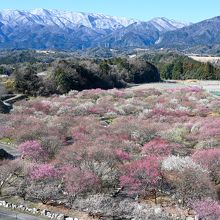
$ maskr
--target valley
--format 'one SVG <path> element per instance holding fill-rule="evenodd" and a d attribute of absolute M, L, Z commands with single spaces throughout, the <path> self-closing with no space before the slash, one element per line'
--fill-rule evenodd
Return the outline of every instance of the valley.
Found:
<path fill-rule="evenodd" d="M 61 207 L 68 207 L 89 216 L 102 216 L 102 219 L 113 219 L 117 217 L 125 219 L 130 219 L 134 217 L 138 219 L 177 219 L 196 218 L 196 213 L 200 212 L 200 204 L 197 200 L 197 196 L 202 196 L 206 193 L 214 199 L 202 201 L 208 206 L 209 202 L 217 206 L 215 199 L 218 192 L 218 171 L 219 153 L 218 149 L 219 137 L 219 108 L 220 102 L 217 96 L 213 96 L 209 92 L 215 90 L 219 91 L 219 81 L 202 81 L 190 80 L 188 81 L 172 81 L 139 85 L 130 88 L 105 90 L 97 89 L 79 91 L 71 91 L 67 94 L 47 97 L 37 97 L 28 101 L 24 100 L 16 103 L 9 115 L 0 114 L 1 126 L 0 132 L 1 138 L 10 138 L 17 145 L 17 149 L 22 156 L 16 160 L 2 162 L 0 167 L 3 184 L 1 188 L 1 195 L 14 197 L 24 195 L 25 201 L 38 201 L 38 204 L 47 205 L 48 210 L 52 200 L 54 205 L 62 203 Z M 151 178 L 153 182 L 145 182 L 145 178 L 136 176 L 134 172 L 139 172 Z M 209 161 L 212 178 L 203 169 L 207 169 L 205 161 Z M 216 193 L 212 187 L 209 183 L 216 184 Z M 149 188 L 142 188 L 142 184 L 149 184 Z M 152 169 L 152 173 L 145 173 L 147 169 Z M 65 182 L 59 182 L 62 174 Z M 140 181 L 138 185 L 133 185 L 135 180 Z M 182 182 L 188 181 L 186 185 L 182 186 Z M 190 175 L 197 175 L 197 180 Z M 19 188 L 19 183 L 26 184 Z M 173 177 L 181 178 L 181 182 Z M 154 191 L 147 191 L 152 187 Z M 193 205 L 189 202 L 194 199 Z M 119 184 L 116 189 L 114 184 Z M 77 196 L 72 199 L 77 191 Z M 139 195 L 137 203 L 136 195 Z M 13 176 L 8 177 L 11 172 Z M 184 205 L 183 201 L 189 205 Z M 218 215 L 217 211 L 213 215 Z M 42 192 L 42 183 L 44 187 Z"/>
<path fill-rule="evenodd" d="M 30 8 L 31 1 L 26 5 L 17 5 L 16 1 L 6 10 L 2 0 L 0 12 L 0 219 L 14 220 L 16 219 L 93 220 L 220 220 L 220 16 L 216 16 L 214 12 L 215 4 L 204 5 L 186 1 L 175 3 L 152 2 L 132 3 L 126 0 L 126 5 L 119 1 L 114 0 L 99 7 L 95 4 L 96 0 L 84 4 L 83 0 L 60 5 L 60 1 L 47 2 L 46 8 L 42 0 L 35 1 L 35 7 Z M 82 2 L 85 12 L 76 12 Z M 186 18 L 187 22 L 179 21 L 181 17 Z M 205 7 L 203 16 L 200 7 Z M 122 16 L 107 15 L 108 13 Z M 167 19 L 173 16 L 177 19 Z"/>

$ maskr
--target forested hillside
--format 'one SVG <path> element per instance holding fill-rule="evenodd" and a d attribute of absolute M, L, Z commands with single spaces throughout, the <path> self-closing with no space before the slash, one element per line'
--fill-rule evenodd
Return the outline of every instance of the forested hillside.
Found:
<path fill-rule="evenodd" d="M 188 79 L 209 80 L 216 80 L 220 79 L 220 68 L 218 67 L 213 66 L 213 64 L 209 63 L 204 63 L 196 61 L 182 54 L 179 54 L 171 52 L 167 53 L 160 52 L 158 53 L 148 53 L 142 56 L 145 60 L 147 60 L 157 66 L 160 72 L 161 78 L 164 79 L 168 79 L 183 80 Z"/>
<path fill-rule="evenodd" d="M 70 58 L 66 59 L 59 59 L 49 63 L 37 62 L 33 63 L 27 62 L 14 65 L 2 65 L 2 72 L 7 73 L 8 71 L 9 76 L 7 80 L 5 80 L 5 84 L 8 89 L 13 91 L 30 95 L 48 95 L 56 93 L 59 94 L 67 93 L 71 90 L 80 90 L 96 88 L 108 89 L 115 88 L 122 88 L 130 85 L 131 84 L 136 84 L 154 82 L 160 81 L 160 75 L 156 67 L 152 64 L 140 58 L 138 59 L 116 58 L 108 59 L 92 59 L 84 58 L 80 59 L 74 58 Z"/>

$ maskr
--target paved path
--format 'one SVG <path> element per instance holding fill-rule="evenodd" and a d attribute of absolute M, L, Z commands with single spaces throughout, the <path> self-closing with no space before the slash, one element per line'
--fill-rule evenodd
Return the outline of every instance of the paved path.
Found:
<path fill-rule="evenodd" d="M 26 95 L 20 94 L 16 94 L 15 96 L 10 98 L 6 100 L 4 100 L 4 103 L 8 104 L 7 103 L 11 105 L 12 104 L 16 102 L 17 101 L 18 101 L 22 100 L 26 98 Z"/>
<path fill-rule="evenodd" d="M 4 149 L 6 152 L 15 157 L 19 157 L 20 155 L 16 148 L 16 146 L 11 144 L 5 144 L 0 142 L 0 149 Z"/>
<path fill-rule="evenodd" d="M 0 220 L 43 220 L 43 218 L 31 216 L 31 215 L 20 213 L 8 210 L 2 209 L 0 207 Z"/>
<path fill-rule="evenodd" d="M 25 99 L 28 96 L 21 94 L 16 94 L 12 97 L 7 99 L 1 99 L 0 101 L 0 105 L 1 109 L 0 111 L 3 113 L 9 113 L 10 111 L 13 107 L 12 105 L 17 101 Z"/>

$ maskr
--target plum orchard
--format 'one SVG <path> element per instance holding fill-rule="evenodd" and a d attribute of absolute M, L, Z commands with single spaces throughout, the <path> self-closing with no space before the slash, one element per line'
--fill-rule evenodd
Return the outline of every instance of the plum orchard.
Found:
<path fill-rule="evenodd" d="M 73 91 L 61 96 L 55 95 L 49 98 L 38 97 L 29 101 L 22 101 L 16 104 L 10 115 L 0 115 L 1 126 L 0 137 L 9 139 L 17 145 L 22 157 L 14 161 L 2 161 L 0 168 L 0 185 L 1 193 L 5 195 L 18 195 L 26 199 L 36 200 L 46 203 L 51 200 L 55 201 L 59 198 L 69 199 L 67 203 L 71 206 L 77 198 L 84 198 L 101 193 L 106 195 L 114 193 L 117 188 L 121 189 L 117 192 L 125 197 L 122 198 L 139 196 L 148 200 L 152 195 L 156 203 L 158 198 L 170 194 L 170 199 L 182 201 L 182 206 L 192 206 L 203 217 L 206 209 L 210 211 L 213 203 L 214 215 L 218 212 L 219 207 L 217 194 L 219 181 L 220 141 L 220 120 L 219 115 L 220 101 L 195 87 L 159 91 L 155 89 L 133 91 L 129 89 L 125 90 L 114 89 L 105 91 L 100 89 L 90 90 L 85 90 L 81 92 Z M 10 187 L 9 191 L 4 189 Z"/>

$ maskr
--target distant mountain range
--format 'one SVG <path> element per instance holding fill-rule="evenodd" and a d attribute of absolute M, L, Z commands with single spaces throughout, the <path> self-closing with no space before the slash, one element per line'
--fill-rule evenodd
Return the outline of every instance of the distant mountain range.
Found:
<path fill-rule="evenodd" d="M 55 10 L 35 9 L 30 11 L 8 10 L 4 10 L 0 11 L 0 49 L 53 49 L 72 50 L 98 47 L 117 48 L 146 48 L 150 47 L 157 48 L 175 48 L 184 49 L 197 46 L 212 46 L 220 43 L 220 16 L 194 24 L 179 22 L 165 18 L 156 18 L 149 21 L 140 21 L 133 19 L 129 19 L 90 13 L 70 12 Z"/>
<path fill-rule="evenodd" d="M 177 30 L 167 32 L 162 35 L 158 43 L 160 47 L 175 47 L 184 48 L 202 45 L 207 46 L 212 46 L 218 44 L 220 44 L 220 15 L 219 17 L 215 17 L 211 19 L 205 20 L 198 23 L 187 26 Z"/>

